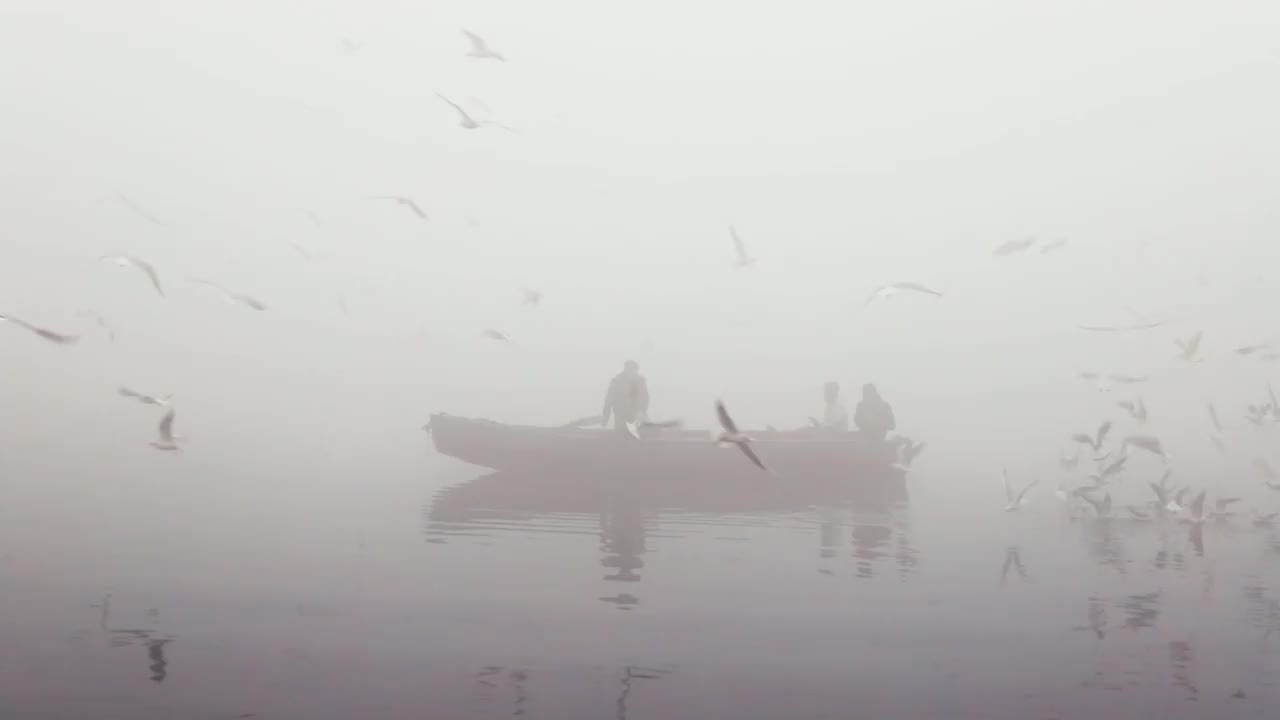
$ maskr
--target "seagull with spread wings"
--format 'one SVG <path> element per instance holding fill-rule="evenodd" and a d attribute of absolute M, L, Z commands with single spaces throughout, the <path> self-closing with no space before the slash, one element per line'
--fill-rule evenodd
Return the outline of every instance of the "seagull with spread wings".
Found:
<path fill-rule="evenodd" d="M 491 121 L 477 121 L 470 115 L 459 105 L 441 94 L 437 92 L 437 96 L 456 110 L 460 117 L 459 126 L 465 129 L 477 129 L 483 126 L 491 126 L 500 128 L 516 134 L 517 131 L 505 125 Z"/>
<path fill-rule="evenodd" d="M 106 261 L 121 267 L 132 267 L 145 274 L 159 295 L 165 297 L 157 272 L 152 265 L 134 256 L 126 254 L 114 254 L 100 257 L 99 261 Z"/>
<path fill-rule="evenodd" d="M 118 390 L 118 394 L 123 397 L 134 399 L 143 404 L 164 407 L 168 407 L 173 394 L 171 393 L 162 397 L 158 396 L 153 396 L 135 391 L 129 388 L 121 386 Z"/>
<path fill-rule="evenodd" d="M 1015 494 L 1010 483 L 1006 468 L 1002 468 L 1002 474 L 1003 488 L 1006 496 L 1007 504 L 1003 511 L 1008 512 L 1013 512 L 1019 510 L 1025 503 L 1025 498 L 1028 491 L 1038 483 L 1038 480 L 1031 481 Z"/>
<path fill-rule="evenodd" d="M 1092 437 L 1084 433 L 1076 433 L 1070 438 L 1075 442 L 1082 444 L 1088 445 L 1096 452 L 1100 451 L 1103 444 L 1112 427 L 1112 423 L 1108 420 L 1103 422 L 1097 430 L 1095 436 Z"/>
<path fill-rule="evenodd" d="M 226 301 L 231 304 L 240 304 L 257 311 L 265 311 L 267 308 L 264 303 L 246 294 L 231 291 L 212 281 L 196 278 L 187 278 L 190 282 L 207 287 L 221 294 Z"/>
<path fill-rule="evenodd" d="M 370 199 L 390 201 L 407 208 L 412 212 L 420 219 L 425 220 L 429 220 L 428 216 L 414 200 L 406 196 L 400 195 L 380 195 L 378 196 L 370 196 Z"/>
<path fill-rule="evenodd" d="M 1196 362 L 1202 359 L 1198 357 L 1199 350 L 1204 331 L 1198 331 L 1186 340 L 1175 339 L 1175 343 L 1179 349 L 1178 357 L 1189 362 Z"/>
<path fill-rule="evenodd" d="M 992 254 L 996 257 L 1005 257 L 1024 252 L 1028 250 L 1036 244 L 1037 240 L 1033 237 L 1027 237 L 1025 238 L 1009 240 L 996 247 Z"/>
<path fill-rule="evenodd" d="M 178 437 L 173 434 L 172 429 L 175 416 L 175 411 L 171 408 L 163 417 L 158 426 L 158 439 L 150 443 L 151 446 L 159 450 L 168 451 L 177 451 L 181 449 L 177 444 Z"/>
<path fill-rule="evenodd" d="M 1168 462 L 1168 458 L 1160 440 L 1154 436 L 1146 435 L 1129 435 L 1122 442 L 1121 452 L 1124 454 L 1129 446 L 1137 447 L 1160 457 L 1163 461 Z"/>
<path fill-rule="evenodd" d="M 478 59 L 494 59 L 504 63 L 507 59 L 501 54 L 492 50 L 484 39 L 478 35 L 464 28 L 462 32 L 469 40 L 472 47 L 466 56 Z"/>
<path fill-rule="evenodd" d="M 1040 250 L 1041 254 L 1048 254 L 1059 250 L 1067 245 L 1068 239 L 1060 237 L 1054 240 L 1041 244 Z"/>
<path fill-rule="evenodd" d="M 943 293 L 917 282 L 906 281 L 884 285 L 873 291 L 866 301 L 867 306 L 877 300 L 884 300 L 905 292 L 912 292 L 926 294 L 941 297 Z"/>
<path fill-rule="evenodd" d="M 75 344 L 79 339 L 79 335 L 72 335 L 55 332 L 32 324 L 11 315 L 6 315 L 0 314 L 0 323 L 9 323 L 15 325 L 35 334 L 44 339 L 50 342 L 63 345 Z"/>
<path fill-rule="evenodd" d="M 1134 419 L 1141 423 L 1147 422 L 1148 416 L 1148 411 L 1142 398 L 1138 397 L 1133 401 L 1122 401 L 1117 403 L 1117 406 L 1123 409 Z"/>
<path fill-rule="evenodd" d="M 106 319 L 100 314 L 92 310 L 80 310 L 76 316 L 91 319 L 108 333 L 109 341 L 114 344 L 116 338 L 116 331 Z"/>
<path fill-rule="evenodd" d="M 1240 355 L 1245 356 L 1251 355 L 1262 351 L 1269 350 L 1273 347 L 1271 343 L 1264 343 L 1266 342 L 1249 345 L 1247 345 L 1236 348 L 1235 352 Z"/>
<path fill-rule="evenodd" d="M 730 225 L 730 229 L 731 237 L 733 241 L 736 253 L 738 258 L 735 267 L 740 268 L 752 267 L 755 263 L 755 259 L 750 256 L 745 246 L 734 225 Z"/>
<path fill-rule="evenodd" d="M 761 469 L 769 470 L 756 454 L 750 444 L 751 439 L 740 431 L 731 417 L 722 401 L 717 400 L 716 409 L 719 422 L 723 430 L 717 439 L 718 444 L 723 447 L 734 445 L 755 465 Z"/>

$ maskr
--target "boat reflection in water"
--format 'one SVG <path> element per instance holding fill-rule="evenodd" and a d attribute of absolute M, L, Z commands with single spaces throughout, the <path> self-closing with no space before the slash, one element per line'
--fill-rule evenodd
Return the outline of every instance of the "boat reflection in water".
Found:
<path fill-rule="evenodd" d="M 425 533 L 433 543 L 450 537 L 484 535 L 489 530 L 543 531 L 564 534 L 598 534 L 602 579 L 627 585 L 599 600 L 627 610 L 641 603 L 634 586 L 641 581 L 651 537 L 658 535 L 668 540 L 674 527 L 723 528 L 726 524 L 756 526 L 811 524 L 818 543 L 819 573 L 834 574 L 841 545 L 851 540 L 854 573 L 860 578 L 872 578 L 877 559 L 892 558 L 900 576 L 912 573 L 916 561 L 900 511 L 909 500 L 903 471 L 885 466 L 879 472 L 867 471 L 839 482 L 833 477 L 786 480 L 763 474 L 754 479 L 704 477 L 622 477 L 599 474 L 501 471 L 440 490 L 424 513 Z M 743 538 L 716 537 L 719 541 Z"/>

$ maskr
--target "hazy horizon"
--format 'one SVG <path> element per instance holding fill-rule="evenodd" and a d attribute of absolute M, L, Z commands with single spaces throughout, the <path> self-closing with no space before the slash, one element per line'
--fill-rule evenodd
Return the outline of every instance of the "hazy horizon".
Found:
<path fill-rule="evenodd" d="M 724 398 L 745 427 L 798 427 L 820 412 L 822 382 L 839 380 L 851 409 L 862 383 L 876 383 L 897 412 L 899 431 L 930 443 L 921 471 L 981 480 L 912 479 L 947 496 L 1000 505 L 999 469 L 1052 486 L 1070 435 L 1113 419 L 1117 434 L 1156 434 L 1186 482 L 1214 481 L 1266 509 L 1253 459 L 1279 461 L 1274 427 L 1254 428 L 1243 415 L 1279 379 L 1280 363 L 1234 349 L 1280 339 L 1271 310 L 1280 305 L 1280 204 L 1278 5 L 1175 2 L 1152 4 L 657 2 L 638 7 L 580 2 L 67 2 L 15 1 L 0 28 L 0 85 L 8 102 L 0 120 L 0 190 L 8 202 L 1 232 L 0 312 L 81 339 L 62 347 L 0 322 L 8 379 L 0 385 L 0 452 L 15 516 L 13 542 L 52 543 L 62 501 L 92 497 L 120 511 L 141 493 L 154 514 L 189 501 L 182 476 L 241 478 L 224 510 L 288 487 L 338 514 L 355 484 L 465 477 L 473 469 L 441 464 L 420 427 L 435 411 L 547 426 L 598 411 L 608 380 L 631 358 L 649 380 L 655 416 L 713 428 L 713 399 Z M 163 457 L 149 446 L 160 413 L 116 396 L 118 386 L 174 396 L 178 432 L 192 436 L 181 455 Z M 1137 503 L 1165 466 L 1142 456 L 1116 502 Z M 165 298 L 138 271 L 96 261 L 114 252 L 140 256 L 159 270 Z M 1067 241 L 1059 250 L 995 257 L 998 245 L 1024 237 Z M 264 302 L 265 312 L 227 303 L 190 279 L 207 279 Z M 942 291 L 866 303 L 875 288 L 905 280 Z M 1150 377 L 1101 392 L 1077 376 L 1084 370 Z M 467 130 L 438 94 L 504 126 Z M 482 35 L 507 61 L 469 59 L 465 29 Z M 1222 415 L 1230 457 L 1214 453 L 1206 404 Z M 1202 330 L 1204 362 L 1179 360 L 1175 342 Z M 1115 404 L 1142 396 L 1152 415 L 1137 424 Z M 1163 322 L 1142 332 L 1099 333 L 1080 326 Z M 757 263 L 738 269 L 729 227 L 734 226 Z M 424 220 L 378 195 L 412 196 L 430 218 Z M 113 501 L 104 480 L 149 479 Z M 84 311 L 101 313 L 118 334 L 113 343 Z M 508 334 L 508 344 L 482 338 L 489 327 Z M 526 287 L 544 294 L 537 307 L 524 304 Z M 118 528 L 101 525 L 94 536 L 107 543 Z"/>

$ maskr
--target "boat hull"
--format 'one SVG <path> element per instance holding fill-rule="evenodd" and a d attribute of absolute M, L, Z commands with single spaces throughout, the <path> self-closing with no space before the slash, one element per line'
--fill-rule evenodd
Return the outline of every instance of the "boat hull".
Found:
<path fill-rule="evenodd" d="M 638 476 L 672 478 L 735 478 L 775 482 L 779 479 L 817 481 L 824 479 L 846 482 L 861 475 L 882 475 L 892 464 L 895 454 L 893 446 L 869 442 L 856 433 L 829 434 L 764 432 L 753 435 L 752 447 L 773 473 L 762 471 L 735 447 L 720 448 L 707 432 L 666 431 L 641 439 L 618 435 L 610 430 L 519 426 L 441 414 L 432 416 L 430 428 L 437 452 L 475 465 L 503 471 L 586 474 L 595 477 Z"/>

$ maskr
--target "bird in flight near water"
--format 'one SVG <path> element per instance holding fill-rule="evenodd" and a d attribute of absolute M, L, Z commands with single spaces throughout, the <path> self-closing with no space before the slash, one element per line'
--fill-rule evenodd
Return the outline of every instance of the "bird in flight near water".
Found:
<path fill-rule="evenodd" d="M 768 469 L 755 453 L 750 444 L 751 439 L 740 431 L 731 417 L 722 401 L 717 400 L 716 405 L 717 416 L 723 431 L 716 440 L 723 448 L 734 444 L 755 465 L 766 472 Z"/>

